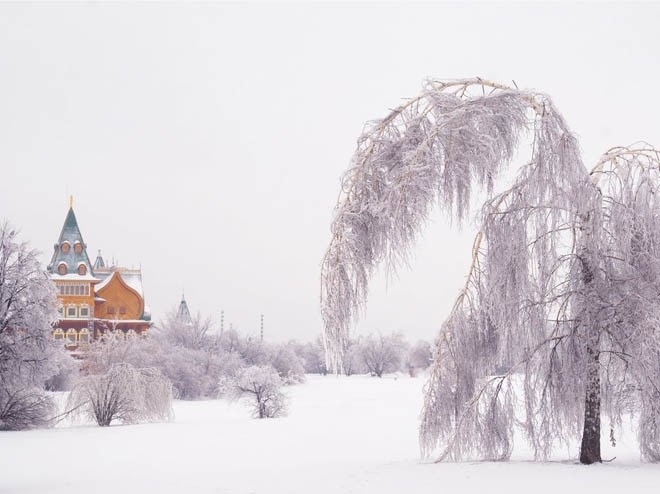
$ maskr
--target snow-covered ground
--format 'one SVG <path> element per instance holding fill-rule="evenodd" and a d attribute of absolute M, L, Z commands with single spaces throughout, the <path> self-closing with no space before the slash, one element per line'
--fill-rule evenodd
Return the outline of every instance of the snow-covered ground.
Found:
<path fill-rule="evenodd" d="M 354 493 L 404 494 L 419 492 L 456 493 L 514 493 L 545 492 L 561 494 L 576 492 L 620 493 L 625 492 L 660 492 L 660 465 L 640 464 L 633 435 L 624 437 L 614 450 L 608 445 L 604 451 L 604 457 L 617 456 L 613 462 L 586 467 L 571 461 L 534 463 L 524 447 L 517 448 L 514 461 L 503 463 L 432 464 L 420 461 L 417 442 L 417 428 L 424 378 L 310 377 L 306 384 L 286 388 L 290 398 L 290 415 L 285 418 L 266 420 L 250 419 L 248 410 L 240 404 L 222 401 L 175 402 L 176 419 L 172 423 L 101 427 L 62 424 L 56 429 L 0 433 L 0 493 L 218 493 L 309 494 Z M 577 454 L 562 452 L 562 459 Z"/>

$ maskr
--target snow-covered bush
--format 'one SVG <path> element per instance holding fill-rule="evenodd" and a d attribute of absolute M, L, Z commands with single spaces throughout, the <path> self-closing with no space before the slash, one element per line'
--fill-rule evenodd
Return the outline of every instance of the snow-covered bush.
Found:
<path fill-rule="evenodd" d="M 364 374 L 368 372 L 362 357 L 362 350 L 359 339 L 354 340 L 350 338 L 345 345 L 343 363 L 343 373 L 348 376 L 356 374 Z"/>
<path fill-rule="evenodd" d="M 402 336 L 398 333 L 394 333 L 386 336 L 380 334 L 376 335 L 369 335 L 361 340 L 359 347 L 360 355 L 363 363 L 367 371 L 373 375 L 380 377 L 385 373 L 395 372 L 401 369 L 403 358 L 407 348 Z"/>
<path fill-rule="evenodd" d="M 292 341 L 284 344 L 274 345 L 271 350 L 272 359 L 271 364 L 279 374 L 285 384 L 293 384 L 305 382 L 305 371 L 302 360 L 295 351 L 295 345 Z"/>
<path fill-rule="evenodd" d="M 74 417 L 86 417 L 97 422 L 98 426 L 109 426 L 114 419 L 126 424 L 141 422 L 165 421 L 172 419 L 172 384 L 155 368 L 136 368 L 129 364 L 114 364 L 105 374 L 88 376 L 80 380 L 71 392 L 66 407 Z"/>
<path fill-rule="evenodd" d="M 213 333 L 214 322 L 211 318 L 203 319 L 198 315 L 190 319 L 181 319 L 173 312 L 153 330 L 152 337 L 158 347 L 158 358 L 153 362 L 172 382 L 177 398 L 188 400 L 206 398 L 216 395 L 218 380 L 224 375 L 233 375 L 241 364 L 238 356 L 225 351 L 218 336 Z"/>
<path fill-rule="evenodd" d="M 286 398 L 281 389 L 284 384 L 278 373 L 273 367 L 269 366 L 251 366 L 241 369 L 235 377 L 224 378 L 221 384 L 221 392 L 223 396 L 233 400 L 242 400 L 251 407 L 255 418 L 271 418 L 286 415 L 287 411 Z"/>
<path fill-rule="evenodd" d="M 5 430 L 23 429 L 47 425 L 52 414 L 53 406 L 49 398 L 43 392 L 45 382 L 58 372 L 58 362 L 64 357 L 64 349 L 51 339 L 52 324 L 57 320 L 55 287 L 41 268 L 36 251 L 29 249 L 27 244 L 18 241 L 17 232 L 4 222 L 0 227 L 0 429 Z"/>
<path fill-rule="evenodd" d="M 325 363 L 325 357 L 323 347 L 319 339 L 317 341 L 300 344 L 296 347 L 296 352 L 302 361 L 303 367 L 306 374 L 320 374 L 324 375 L 328 372 Z"/>
<path fill-rule="evenodd" d="M 114 365 L 126 363 L 138 368 L 156 366 L 160 358 L 161 349 L 152 338 L 115 338 L 110 333 L 101 338 L 90 343 L 84 355 L 82 370 L 83 374 L 102 374 L 110 370 Z"/>
<path fill-rule="evenodd" d="M 406 364 L 408 371 L 411 376 L 415 375 L 417 371 L 424 370 L 430 366 L 432 361 L 432 352 L 431 345 L 428 341 L 420 340 L 412 346 L 407 353 L 406 360 Z"/>
<path fill-rule="evenodd" d="M 62 352 L 54 362 L 56 373 L 45 382 L 45 389 L 48 391 L 70 391 L 80 377 L 80 368 L 81 364 L 80 360 L 75 359 L 72 355 L 67 352 Z"/>
<path fill-rule="evenodd" d="M 56 406 L 51 398 L 39 388 L 29 388 L 19 389 L 15 387 L 0 386 L 0 430 L 20 430 L 39 427 L 44 427 L 50 425 L 51 419 L 56 413 Z"/>

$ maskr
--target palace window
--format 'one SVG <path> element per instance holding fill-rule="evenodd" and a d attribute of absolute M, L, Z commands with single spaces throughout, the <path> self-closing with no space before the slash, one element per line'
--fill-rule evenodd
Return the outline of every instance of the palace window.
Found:
<path fill-rule="evenodd" d="M 63 340 L 64 338 L 64 333 L 61 328 L 57 328 L 52 334 L 53 335 L 53 339 L 58 340 Z"/>
<path fill-rule="evenodd" d="M 81 254 L 83 249 L 82 246 L 83 245 L 79 242 L 77 240 L 74 244 L 74 253 L 79 254 Z"/>
<path fill-rule="evenodd" d="M 66 296 L 68 295 L 89 296 L 90 294 L 90 285 L 86 283 L 87 284 L 79 284 L 63 283 L 57 285 L 58 294 Z"/>
<path fill-rule="evenodd" d="M 82 343 L 88 343 L 89 341 L 89 332 L 87 328 L 84 328 L 80 330 L 79 337 L 79 341 Z"/>
<path fill-rule="evenodd" d="M 66 334 L 66 338 L 68 343 L 76 343 L 77 341 L 77 333 L 75 329 L 72 328 L 68 330 Z"/>
<path fill-rule="evenodd" d="M 87 306 L 81 306 L 79 312 L 79 314 L 81 318 L 85 318 L 89 317 L 90 313 L 89 307 Z"/>
<path fill-rule="evenodd" d="M 68 270 L 67 267 L 66 263 L 63 262 L 58 265 L 58 274 L 61 275 L 66 275 Z"/>
<path fill-rule="evenodd" d="M 77 317 L 77 308 L 74 306 L 68 306 L 66 312 L 67 317 Z"/>
<path fill-rule="evenodd" d="M 112 315 L 116 313 L 115 307 L 109 306 L 107 309 L 107 313 Z"/>
<path fill-rule="evenodd" d="M 64 254 L 68 254 L 70 251 L 70 244 L 68 241 L 64 241 L 61 245 L 61 252 Z"/>
<path fill-rule="evenodd" d="M 120 314 L 126 314 L 127 310 L 125 306 L 120 306 L 119 311 Z"/>
<path fill-rule="evenodd" d="M 82 264 L 78 266 L 78 274 L 82 276 L 86 275 L 87 271 L 86 265 Z"/>

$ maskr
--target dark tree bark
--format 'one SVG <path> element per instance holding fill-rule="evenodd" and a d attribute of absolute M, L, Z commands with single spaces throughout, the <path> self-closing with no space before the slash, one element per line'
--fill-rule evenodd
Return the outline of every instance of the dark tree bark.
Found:
<path fill-rule="evenodd" d="M 590 360 L 587 367 L 587 383 L 585 401 L 585 411 L 583 432 L 580 451 L 580 462 L 584 464 L 602 463 L 600 442 L 601 428 L 601 419 L 600 372 L 598 351 L 588 345 L 587 352 Z"/>
<path fill-rule="evenodd" d="M 586 351 L 587 355 L 586 370 L 585 410 L 582 439 L 580 450 L 580 462 L 584 464 L 602 463 L 600 443 L 601 423 L 600 415 L 601 411 L 601 397 L 599 351 L 599 329 L 595 321 L 591 317 L 587 317 L 587 336 Z M 593 288 L 594 276 L 592 265 L 588 254 L 580 257 L 582 268 L 582 275 L 586 294 L 590 294 Z M 589 304 L 590 297 L 586 296 Z"/>

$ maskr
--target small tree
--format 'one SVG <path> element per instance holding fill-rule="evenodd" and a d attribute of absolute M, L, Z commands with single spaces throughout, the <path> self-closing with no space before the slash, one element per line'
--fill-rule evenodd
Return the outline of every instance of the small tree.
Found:
<path fill-rule="evenodd" d="M 236 400 L 243 400 L 252 407 L 254 418 L 271 418 L 286 415 L 287 411 L 286 398 L 281 389 L 283 382 L 276 370 L 270 366 L 251 366 L 243 369 L 234 377 L 228 378 L 222 387 L 224 393 L 228 398 Z"/>
<path fill-rule="evenodd" d="M 432 351 L 430 343 L 424 340 L 419 340 L 415 345 L 411 347 L 407 354 L 406 363 L 410 374 L 414 376 L 417 370 L 425 370 L 431 365 L 432 359 Z"/>
<path fill-rule="evenodd" d="M 360 355 L 368 372 L 380 378 L 385 373 L 395 372 L 401 368 L 402 360 L 406 347 L 401 335 L 396 332 L 388 336 L 384 336 L 381 334 L 368 336 L 361 341 L 360 348 Z"/>
<path fill-rule="evenodd" d="M 74 417 L 85 416 L 96 421 L 99 426 L 109 426 L 113 420 L 120 420 L 126 424 L 141 422 L 166 421 L 172 419 L 172 388 L 170 383 L 156 368 L 136 368 L 129 364 L 114 364 L 106 374 L 86 376 L 71 391 L 66 408 L 71 410 Z"/>

